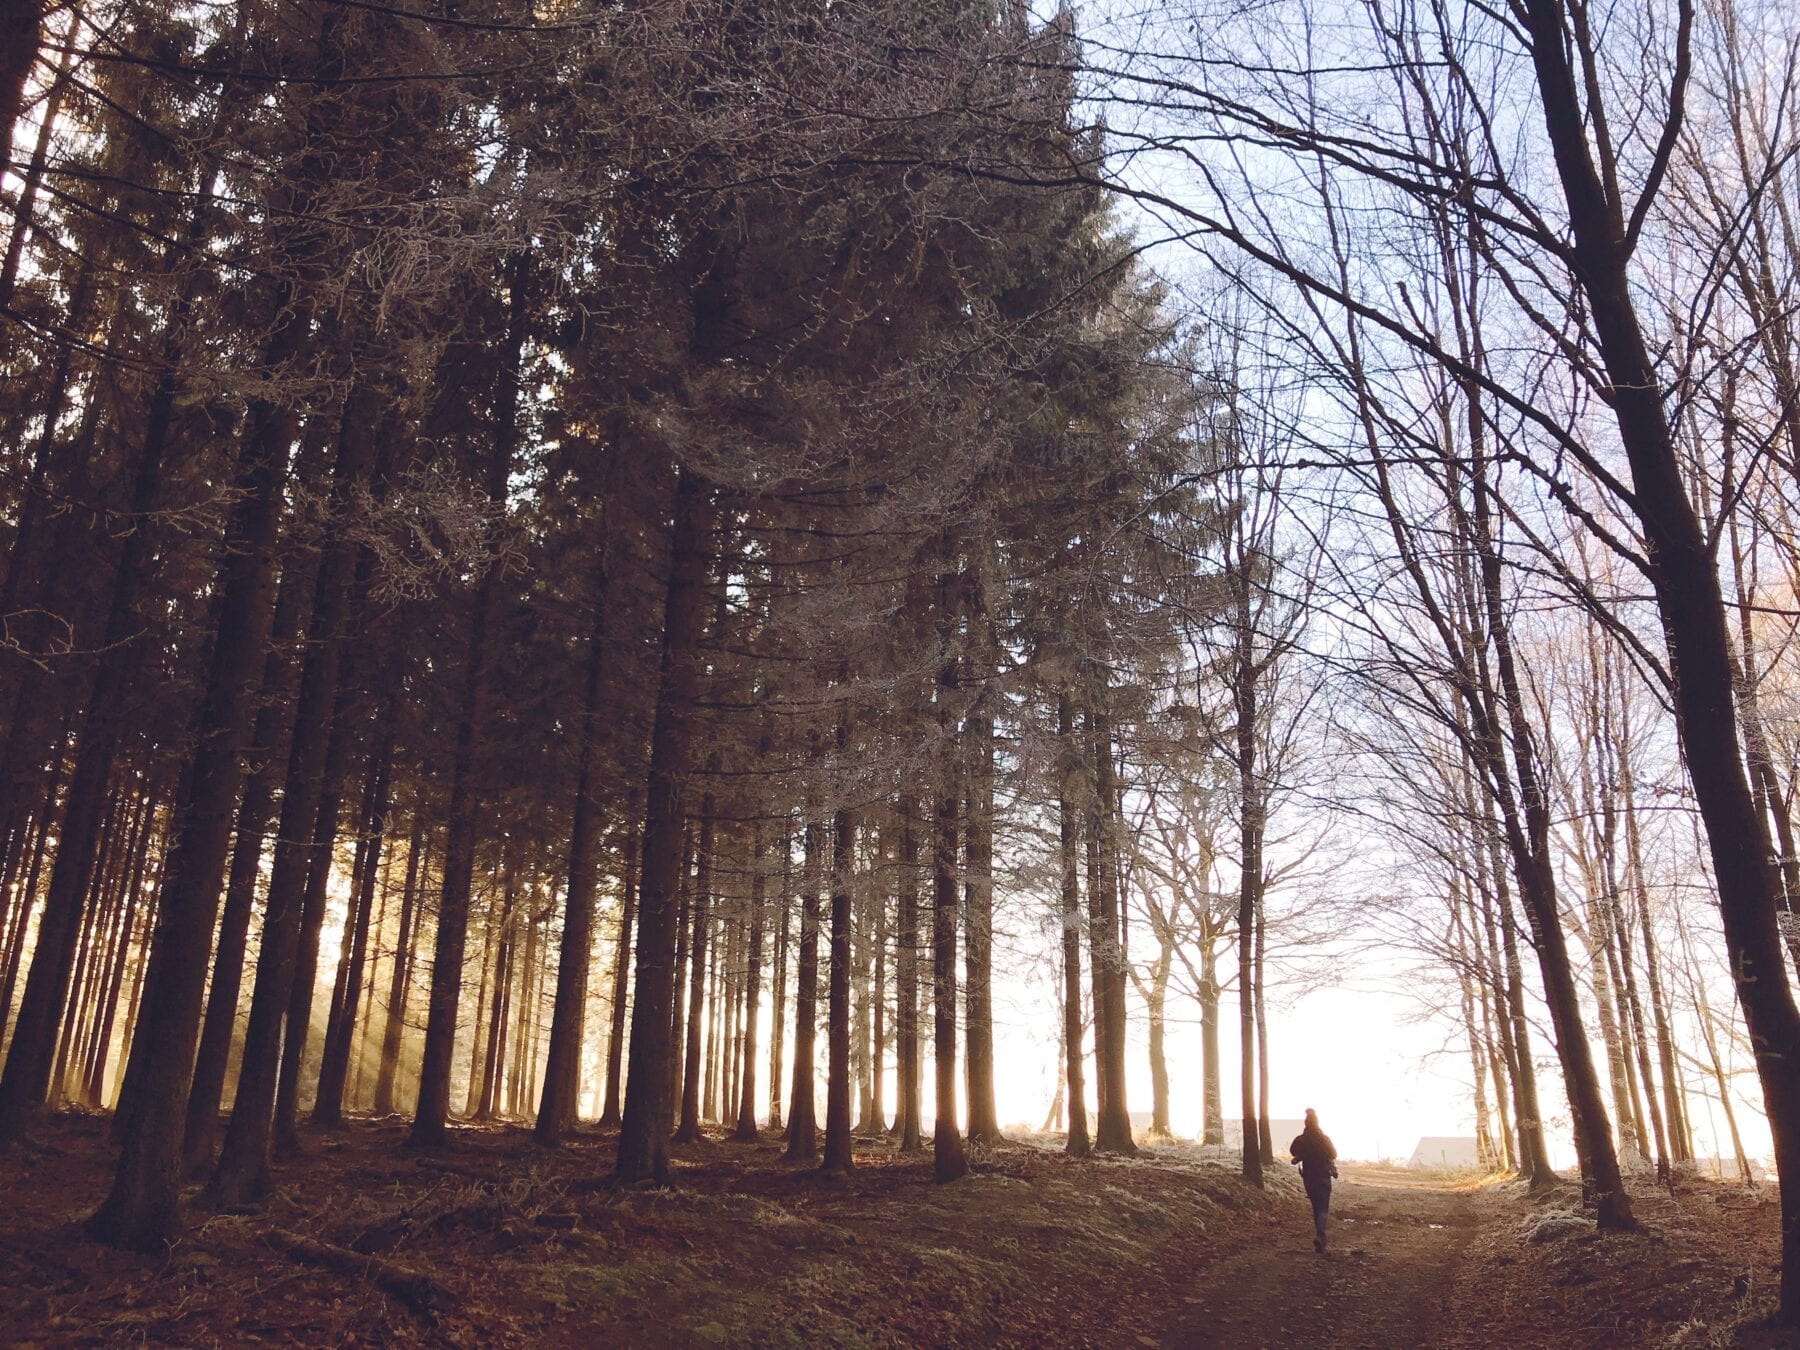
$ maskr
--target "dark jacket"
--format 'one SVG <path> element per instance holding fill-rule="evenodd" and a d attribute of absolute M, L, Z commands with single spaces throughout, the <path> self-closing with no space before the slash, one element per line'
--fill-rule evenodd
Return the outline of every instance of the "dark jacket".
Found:
<path fill-rule="evenodd" d="M 1309 1187 L 1319 1184 L 1328 1184 L 1335 1171 L 1336 1150 L 1329 1137 L 1317 1129 L 1308 1129 L 1295 1137 L 1290 1146 L 1290 1156 L 1300 1163 L 1303 1179 Z"/>

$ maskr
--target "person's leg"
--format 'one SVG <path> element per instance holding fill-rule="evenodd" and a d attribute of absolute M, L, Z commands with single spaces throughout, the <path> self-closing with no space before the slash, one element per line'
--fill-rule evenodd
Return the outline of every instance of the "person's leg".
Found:
<path fill-rule="evenodd" d="M 1328 1183 L 1311 1191 L 1309 1197 L 1312 1203 L 1315 1232 L 1315 1249 L 1320 1252 L 1324 1252 L 1326 1245 L 1326 1222 L 1329 1204 L 1330 1188 Z"/>

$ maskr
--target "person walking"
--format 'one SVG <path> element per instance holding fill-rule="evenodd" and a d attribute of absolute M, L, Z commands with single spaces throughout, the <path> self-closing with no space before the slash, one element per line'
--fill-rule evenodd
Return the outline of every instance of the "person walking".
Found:
<path fill-rule="evenodd" d="M 1293 1162 L 1300 1167 L 1304 1186 L 1312 1208 L 1315 1231 L 1315 1250 L 1323 1254 L 1326 1249 L 1326 1221 L 1333 1179 L 1338 1176 L 1335 1147 L 1319 1125 L 1316 1111 L 1309 1108 L 1305 1113 L 1303 1131 L 1290 1143 L 1290 1155 Z"/>

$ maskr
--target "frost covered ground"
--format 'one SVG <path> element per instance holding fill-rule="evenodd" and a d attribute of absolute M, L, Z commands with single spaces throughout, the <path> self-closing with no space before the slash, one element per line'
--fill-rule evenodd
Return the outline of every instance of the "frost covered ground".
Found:
<path fill-rule="evenodd" d="M 1159 1145 L 1133 1161 L 1070 1162 L 1044 1137 L 979 1153 L 966 1181 L 934 1186 L 927 1156 L 900 1157 L 886 1140 L 861 1140 L 853 1177 L 833 1182 L 781 1162 L 778 1147 L 713 1141 L 679 1151 L 676 1190 L 618 1190 L 605 1183 L 613 1140 L 590 1132 L 555 1153 L 535 1148 L 520 1127 L 459 1131 L 457 1149 L 425 1156 L 403 1151 L 403 1122 L 359 1122 L 340 1135 L 309 1137 L 306 1153 L 277 1167 L 281 1190 L 255 1213 L 195 1213 L 187 1235 L 166 1253 L 137 1257 L 92 1246 L 76 1226 L 102 1193 L 109 1158 L 103 1118 L 63 1116 L 8 1161 L 10 1207 L 0 1215 L 0 1338 L 11 1344 L 917 1345 L 1414 1345 L 1779 1344 L 1755 1322 L 1772 1308 L 1773 1195 L 1686 1180 L 1674 1196 L 1641 1196 L 1646 1233 L 1602 1238 L 1576 1219 L 1573 1190 L 1534 1200 L 1516 1186 L 1345 1166 L 1328 1256 L 1313 1253 L 1309 1217 L 1292 1170 L 1277 1166 L 1264 1193 L 1242 1184 L 1228 1165 L 1189 1146 Z"/>

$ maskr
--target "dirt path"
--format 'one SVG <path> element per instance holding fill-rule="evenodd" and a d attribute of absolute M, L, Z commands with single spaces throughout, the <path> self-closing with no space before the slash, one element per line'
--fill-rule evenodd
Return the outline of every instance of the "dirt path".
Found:
<path fill-rule="evenodd" d="M 1445 1321 L 1458 1267 L 1480 1222 L 1474 1194 L 1397 1170 L 1345 1165 L 1333 1195 L 1329 1252 L 1323 1257 L 1313 1251 L 1310 1213 L 1302 1201 L 1280 1207 L 1269 1227 L 1267 1241 L 1208 1265 L 1161 1339 L 1165 1347 L 1260 1346 L 1405 1347 L 1441 1344 L 1450 1339 Z"/>

